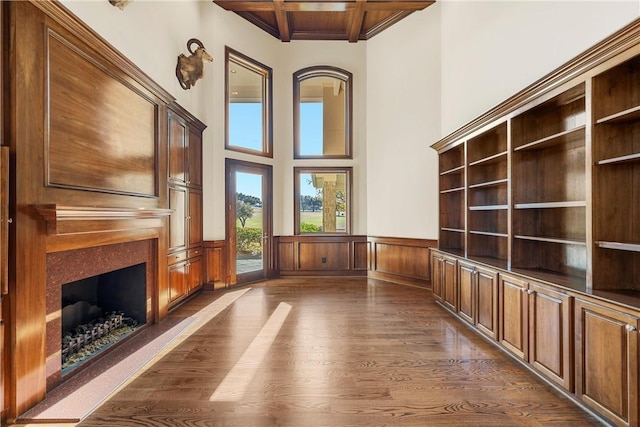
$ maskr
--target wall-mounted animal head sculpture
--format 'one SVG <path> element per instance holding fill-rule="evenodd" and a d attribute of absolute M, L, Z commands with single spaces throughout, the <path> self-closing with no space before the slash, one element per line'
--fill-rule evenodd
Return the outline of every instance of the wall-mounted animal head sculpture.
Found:
<path fill-rule="evenodd" d="M 203 75 L 204 69 L 204 61 L 212 62 L 213 58 L 207 53 L 205 48 L 202 43 L 198 39 L 192 38 L 187 43 L 187 49 L 192 54 L 188 57 L 183 54 L 179 54 L 176 70 L 176 75 L 182 88 L 186 90 L 191 88 Z M 194 44 L 198 46 L 193 52 L 192 48 Z"/>
<path fill-rule="evenodd" d="M 125 10 L 123 9 L 133 0 L 109 0 L 109 3 L 118 8 L 121 10 Z"/>

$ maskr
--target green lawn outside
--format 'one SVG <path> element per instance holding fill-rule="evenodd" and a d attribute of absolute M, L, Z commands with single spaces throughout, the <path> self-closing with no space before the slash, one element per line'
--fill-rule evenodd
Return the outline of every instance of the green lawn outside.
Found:
<path fill-rule="evenodd" d="M 300 216 L 300 223 L 309 223 L 319 227 L 323 226 L 322 225 L 322 212 L 320 211 L 313 212 L 303 211 Z M 342 231 L 346 230 L 346 216 L 337 216 L 336 223 L 336 227 L 338 231 Z"/>
<path fill-rule="evenodd" d="M 300 218 L 301 223 L 309 223 L 321 227 L 322 225 L 322 212 L 320 211 L 313 212 L 303 211 Z M 262 228 L 262 208 L 254 208 L 254 215 L 246 221 L 245 227 L 252 228 Z M 337 216 L 337 227 L 338 231 L 342 231 L 346 230 L 346 216 Z M 238 219 L 236 224 L 238 228 L 243 227 Z"/>
<path fill-rule="evenodd" d="M 257 228 L 261 229 L 262 227 L 262 208 L 254 208 L 254 215 L 246 221 L 245 226 L 245 227 L 250 228 Z M 242 226 L 241 222 L 237 219 L 236 226 L 239 228 L 243 227 Z"/>

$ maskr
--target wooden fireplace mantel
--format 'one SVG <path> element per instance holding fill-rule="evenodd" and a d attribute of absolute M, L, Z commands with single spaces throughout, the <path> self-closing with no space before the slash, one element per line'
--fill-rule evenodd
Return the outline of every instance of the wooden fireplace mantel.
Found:
<path fill-rule="evenodd" d="M 159 228 L 163 226 L 163 220 L 171 214 L 171 209 L 151 208 L 94 207 L 76 206 L 70 206 L 55 204 L 33 205 L 37 212 L 44 218 L 48 235 L 59 235 L 89 233 L 111 232 L 147 228 Z"/>

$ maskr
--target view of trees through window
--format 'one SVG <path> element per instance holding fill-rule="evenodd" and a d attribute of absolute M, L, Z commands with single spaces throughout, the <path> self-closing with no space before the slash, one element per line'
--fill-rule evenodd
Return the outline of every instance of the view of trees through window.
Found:
<path fill-rule="evenodd" d="M 334 171 L 329 168 L 321 170 L 308 172 L 301 170 L 297 171 L 296 183 L 299 196 L 297 214 L 298 233 L 332 233 L 343 233 L 347 232 L 348 215 L 348 175 L 346 171 Z"/>

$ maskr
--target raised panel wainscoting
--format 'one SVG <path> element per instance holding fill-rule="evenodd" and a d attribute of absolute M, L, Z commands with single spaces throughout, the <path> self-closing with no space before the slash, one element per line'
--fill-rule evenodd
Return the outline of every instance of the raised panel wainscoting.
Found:
<path fill-rule="evenodd" d="M 430 268 L 429 247 L 437 247 L 437 240 L 386 237 L 370 237 L 368 239 L 371 252 L 371 269 L 369 273 L 369 277 L 406 284 L 421 286 L 430 286 Z"/>
<path fill-rule="evenodd" d="M 320 275 L 325 276 L 333 275 L 344 276 L 366 276 L 368 269 L 368 244 L 366 236 L 306 236 L 278 236 L 274 238 L 275 260 L 274 274 L 281 276 L 303 275 L 308 276 Z"/>

